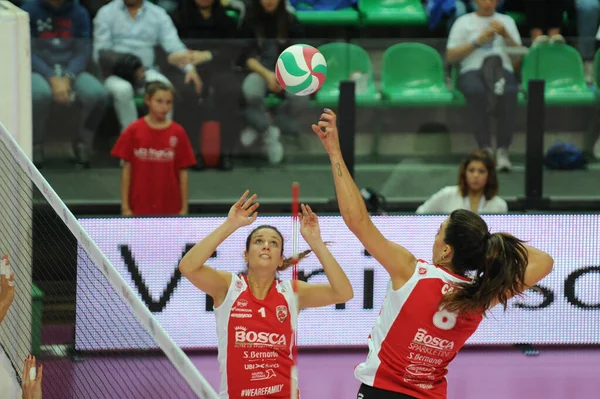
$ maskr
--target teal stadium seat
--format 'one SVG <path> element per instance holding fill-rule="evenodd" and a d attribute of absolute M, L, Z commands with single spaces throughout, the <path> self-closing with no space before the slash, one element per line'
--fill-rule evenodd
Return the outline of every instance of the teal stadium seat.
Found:
<path fill-rule="evenodd" d="M 356 97 L 356 104 L 359 106 L 375 106 L 380 104 L 381 100 L 381 94 L 377 91 L 374 80 L 372 64 L 368 53 L 362 48 L 354 44 L 342 42 L 336 42 L 323 45 L 318 48 L 326 60 L 328 69 L 327 78 L 320 90 L 316 93 L 315 98 L 317 105 L 322 106 L 333 106 L 337 105 L 339 98 L 339 85 L 341 81 L 347 80 L 351 79 L 351 75 L 356 72 L 360 72 L 366 79 L 366 86 L 363 92 L 360 91 L 360 85 L 357 84 Z"/>
<path fill-rule="evenodd" d="M 522 73 L 523 90 L 527 93 L 528 80 L 533 79 L 543 79 L 545 83 L 545 100 L 547 105 L 565 105 L 569 106 L 584 105 L 590 105 L 596 103 L 596 96 L 586 84 L 582 60 L 578 51 L 574 48 L 565 44 L 541 44 L 530 49 L 529 53 L 524 57 Z"/>
<path fill-rule="evenodd" d="M 429 46 L 419 43 L 401 43 L 389 47 L 384 53 L 382 63 L 381 90 L 382 98 L 391 105 L 414 106 L 429 106 L 450 105 L 454 99 L 454 95 L 446 86 L 443 60 L 438 51 Z"/>
<path fill-rule="evenodd" d="M 362 19 L 364 25 L 369 26 L 389 26 L 393 25 L 400 26 L 413 26 L 417 25 L 422 26 L 427 24 L 427 16 L 421 0 L 359 0 L 358 6 Z"/>

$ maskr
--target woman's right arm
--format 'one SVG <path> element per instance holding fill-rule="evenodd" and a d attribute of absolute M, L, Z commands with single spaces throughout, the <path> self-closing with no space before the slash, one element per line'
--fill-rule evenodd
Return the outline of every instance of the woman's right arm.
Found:
<path fill-rule="evenodd" d="M 215 251 L 219 245 L 240 227 L 253 223 L 257 217 L 256 211 L 259 205 L 253 201 L 257 198 L 256 194 L 247 199 L 249 193 L 248 189 L 238 201 L 234 204 L 230 210 L 226 221 L 193 247 L 181 260 L 179 266 L 180 272 L 195 286 L 213 298 L 216 306 L 222 302 L 226 295 L 231 281 L 231 273 L 222 271 L 218 271 L 204 264 Z"/>
<path fill-rule="evenodd" d="M 238 229 L 227 220 L 193 247 L 180 261 L 179 268 L 181 272 L 191 283 L 202 291 L 214 298 L 216 303 L 220 302 L 225 296 L 231 282 L 231 273 L 216 270 L 204 264 L 210 257 L 221 243 Z"/>

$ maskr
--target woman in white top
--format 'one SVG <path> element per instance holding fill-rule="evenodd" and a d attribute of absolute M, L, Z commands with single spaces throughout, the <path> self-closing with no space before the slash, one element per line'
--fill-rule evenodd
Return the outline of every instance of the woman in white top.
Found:
<path fill-rule="evenodd" d="M 460 16 L 452 26 L 448 36 L 446 58 L 449 63 L 459 65 L 458 88 L 465 96 L 467 116 L 473 130 L 479 149 L 492 149 L 491 132 L 492 124 L 496 124 L 496 165 L 499 170 L 508 170 L 512 168 L 508 153 L 515 128 L 515 119 L 518 103 L 518 83 L 513 70 L 512 61 L 508 53 L 507 47 L 521 47 L 521 39 L 515 21 L 509 16 L 495 12 L 498 0 L 476 0 L 477 11 Z"/>
<path fill-rule="evenodd" d="M 498 196 L 498 183 L 494 161 L 486 151 L 477 151 L 470 154 L 466 159 L 461 162 L 459 173 L 458 185 L 445 187 L 437 192 L 418 208 L 416 214 L 448 214 L 457 209 L 468 209 L 479 214 L 492 213 L 507 213 L 508 209 L 506 201 Z"/>

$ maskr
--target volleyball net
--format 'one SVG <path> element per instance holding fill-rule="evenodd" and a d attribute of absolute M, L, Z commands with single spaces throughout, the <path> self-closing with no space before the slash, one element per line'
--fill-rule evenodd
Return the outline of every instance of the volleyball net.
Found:
<path fill-rule="evenodd" d="M 0 327 L 0 382 L 4 389 L 7 379 L 12 387 L 10 397 L 20 398 L 19 390 L 24 359 L 31 353 L 44 365 L 43 384 L 44 398 L 172 398 L 197 397 L 211 399 L 218 396 L 183 351 L 172 340 L 141 299 L 124 280 L 40 173 L 4 126 L 0 123 L 0 254 L 7 254 L 15 277 L 15 299 Z M 113 345 L 115 336 L 121 337 L 118 350 L 98 352 L 95 348 L 75 344 L 78 334 L 92 335 L 98 344 L 108 339 Z M 75 333 L 75 317 L 89 318 L 91 322 L 80 324 L 94 330 Z M 88 303 L 85 313 L 75 311 L 78 300 Z M 139 350 L 140 346 L 159 348 L 154 350 Z M 88 305 L 97 303 L 97 311 Z"/>

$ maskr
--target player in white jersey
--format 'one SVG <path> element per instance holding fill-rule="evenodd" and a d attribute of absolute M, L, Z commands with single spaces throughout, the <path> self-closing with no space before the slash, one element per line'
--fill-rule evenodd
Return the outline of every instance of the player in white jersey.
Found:
<path fill-rule="evenodd" d="M 248 194 L 247 190 L 237 203 L 233 205 L 225 222 L 192 248 L 181 260 L 179 267 L 183 275 L 197 287 L 214 299 L 219 347 L 218 355 L 222 374 L 220 393 L 221 398 L 235 399 L 249 397 L 289 399 L 297 384 L 292 372 L 294 364 L 293 354 L 294 334 L 298 311 L 303 308 L 326 306 L 349 301 L 353 296 L 353 290 L 348 278 L 321 238 L 317 217 L 308 206 L 302 204 L 300 218 L 300 232 L 311 249 L 298 254 L 300 259 L 312 252 L 316 255 L 326 274 L 329 284 L 311 284 L 301 281 L 280 281 L 276 274 L 290 266 L 290 260 L 284 257 L 284 244 L 282 234 L 274 226 L 259 226 L 248 235 L 244 255 L 247 265 L 247 272 L 240 275 L 228 272 L 215 270 L 205 264 L 220 244 L 239 228 L 253 223 L 257 217 L 258 203 L 253 204 L 256 194 L 246 200 Z"/>
<path fill-rule="evenodd" d="M 455 210 L 441 225 L 435 237 L 433 248 L 433 266 L 418 259 L 405 248 L 385 238 L 370 219 L 364 201 L 345 164 L 341 153 L 335 114 L 326 108 L 317 125 L 312 125 L 313 131 L 318 134 L 330 157 L 340 211 L 346 224 L 368 251 L 391 275 L 387 293 L 379 316 L 368 339 L 369 353 L 367 360 L 356 368 L 355 375 L 362 383 L 358 395 L 358 399 L 446 399 L 446 379 L 447 367 L 468 338 L 474 333 L 486 311 L 499 303 L 506 307 L 508 299 L 533 286 L 552 271 L 553 258 L 544 252 L 527 245 L 508 233 L 489 233 L 487 224 L 479 215 L 468 210 Z"/>

